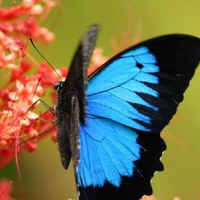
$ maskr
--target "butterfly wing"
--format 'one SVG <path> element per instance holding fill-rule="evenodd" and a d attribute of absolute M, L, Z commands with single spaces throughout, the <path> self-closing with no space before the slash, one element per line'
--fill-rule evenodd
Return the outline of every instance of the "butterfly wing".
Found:
<path fill-rule="evenodd" d="M 129 200 L 137 200 L 145 194 L 150 195 L 152 192 L 150 181 L 156 171 L 163 171 L 163 166 L 160 160 L 162 153 L 166 148 L 165 144 L 160 135 L 161 131 L 169 122 L 172 117 L 175 113 L 179 104 L 183 99 L 183 95 L 199 63 L 200 55 L 200 40 L 196 37 L 185 35 L 169 35 L 149 40 L 144 42 L 121 53 L 106 63 L 89 77 L 87 89 L 87 115 L 85 124 L 81 123 L 79 128 L 80 140 L 80 149 L 79 156 L 80 160 L 77 169 L 77 177 L 80 194 L 79 199 L 82 200 L 120 200 L 124 199 Z"/>
<path fill-rule="evenodd" d="M 79 158 L 78 159 L 79 136 L 78 134 L 79 118 L 83 124 L 84 123 L 85 117 L 85 94 L 86 76 L 86 72 L 93 50 L 98 32 L 98 25 L 92 25 L 83 37 L 79 44 L 73 60 L 72 61 L 68 75 L 64 83 L 60 81 L 56 87 L 57 93 L 56 118 L 57 126 L 57 139 L 63 167 L 66 169 L 68 168 L 71 158 L 73 158 L 74 170 L 76 166 Z"/>
<path fill-rule="evenodd" d="M 85 90 L 87 80 L 86 75 L 86 71 L 88 67 L 95 44 L 99 29 L 99 25 L 92 25 L 85 34 L 79 44 L 76 52 L 69 69 L 70 69 L 67 77 L 65 81 L 65 95 L 66 95 L 73 90 L 77 90 L 75 91 L 78 96 L 79 101 L 80 105 L 80 112 L 81 122 L 84 123 L 85 119 L 85 107 L 86 102 L 85 101 L 86 97 Z"/>

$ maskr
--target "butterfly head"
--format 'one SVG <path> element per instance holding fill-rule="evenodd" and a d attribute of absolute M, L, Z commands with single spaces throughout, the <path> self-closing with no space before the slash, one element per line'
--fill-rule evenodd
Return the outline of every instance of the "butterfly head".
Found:
<path fill-rule="evenodd" d="M 54 89 L 57 91 L 61 88 L 63 87 L 64 83 L 63 81 L 60 81 L 56 83 L 55 82 Z"/>

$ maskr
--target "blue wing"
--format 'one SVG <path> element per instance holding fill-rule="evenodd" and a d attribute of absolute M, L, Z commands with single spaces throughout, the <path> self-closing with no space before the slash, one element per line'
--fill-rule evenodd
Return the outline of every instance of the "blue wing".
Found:
<path fill-rule="evenodd" d="M 165 144 L 160 135 L 161 130 L 167 125 L 176 111 L 178 105 L 183 99 L 183 94 L 188 86 L 200 59 L 200 43 L 198 38 L 184 35 L 170 35 L 147 41 L 129 49 L 118 55 L 104 65 L 96 72 L 89 77 L 87 89 L 87 116 L 85 124 L 80 123 L 80 144 L 79 163 L 77 169 L 77 178 L 81 200 L 131 199 L 136 200 L 145 194 L 150 195 L 152 192 L 150 181 L 155 171 L 163 171 L 163 166 L 160 160 L 162 153 L 166 148 Z"/>

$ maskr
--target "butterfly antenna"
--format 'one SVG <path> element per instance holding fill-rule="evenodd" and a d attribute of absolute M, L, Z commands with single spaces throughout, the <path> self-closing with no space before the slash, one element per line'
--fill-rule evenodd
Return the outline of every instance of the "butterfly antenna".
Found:
<path fill-rule="evenodd" d="M 31 43 L 35 49 L 39 54 L 49 65 L 54 71 L 60 79 L 61 81 L 62 78 L 61 77 L 55 69 L 51 64 L 41 53 L 37 48 L 34 43 L 32 39 L 30 38 Z"/>

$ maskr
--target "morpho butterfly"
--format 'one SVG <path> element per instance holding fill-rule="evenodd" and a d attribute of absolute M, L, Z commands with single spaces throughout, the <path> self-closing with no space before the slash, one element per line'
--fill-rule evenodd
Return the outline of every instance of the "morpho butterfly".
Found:
<path fill-rule="evenodd" d="M 64 168 L 68 168 L 71 159 L 72 157 L 79 200 L 138 200 L 144 195 L 152 195 L 152 188 L 150 182 L 155 172 L 164 170 L 163 165 L 160 160 L 162 153 L 166 148 L 165 143 L 161 137 L 161 131 L 169 122 L 172 117 L 175 113 L 179 104 L 183 99 L 183 94 L 188 86 L 198 64 L 200 59 L 200 39 L 189 35 L 178 34 L 163 36 L 143 42 L 128 49 L 120 53 L 103 65 L 88 77 L 86 77 L 86 73 L 93 50 L 99 29 L 98 25 L 92 25 L 81 40 L 71 64 L 66 80 L 55 85 L 57 92 L 56 118 L 58 128 L 57 133 L 57 137 L 61 159 Z"/>

